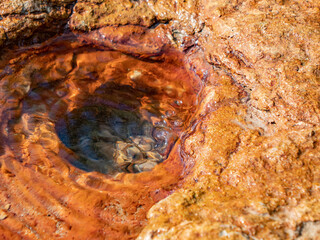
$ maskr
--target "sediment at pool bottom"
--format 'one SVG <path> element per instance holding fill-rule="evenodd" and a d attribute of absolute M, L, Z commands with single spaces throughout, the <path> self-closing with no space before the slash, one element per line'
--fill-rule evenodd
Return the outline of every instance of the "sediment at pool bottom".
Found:
<path fill-rule="evenodd" d="M 10 208 L 16 216 L 21 216 L 29 209 L 39 206 L 29 217 L 42 223 L 28 222 L 28 226 L 33 230 L 24 236 L 53 236 L 57 225 L 63 225 L 66 239 L 73 237 L 96 237 L 111 236 L 125 238 L 136 236 L 145 223 L 146 213 L 153 204 L 172 193 L 182 177 L 184 165 L 180 149 L 181 139 L 193 123 L 192 118 L 196 110 L 200 85 L 194 79 L 184 60 L 184 56 L 171 50 L 160 54 L 157 58 L 139 58 L 98 46 L 69 39 L 60 38 L 47 44 L 10 53 L 2 80 L 1 99 L 4 99 L 1 114 L 1 125 L 8 133 L 2 132 L 1 139 L 5 146 L 5 151 L 1 158 L 2 165 L 13 175 L 18 177 L 18 182 L 12 182 L 5 174 L 2 180 L 8 187 L 10 194 L 9 202 L 15 202 L 19 198 L 25 205 L 18 204 Z M 14 219 L 23 229 L 25 225 L 18 218 Z M 7 228 L 15 232 L 12 226 L 8 223 Z M 44 232 L 43 224 L 49 225 Z M 17 189 L 17 185 L 25 187 Z M 57 212 L 57 207 L 63 209 Z"/>

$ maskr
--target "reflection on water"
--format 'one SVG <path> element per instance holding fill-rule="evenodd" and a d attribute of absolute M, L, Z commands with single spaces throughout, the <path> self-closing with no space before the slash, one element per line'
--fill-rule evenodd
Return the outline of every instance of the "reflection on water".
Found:
<path fill-rule="evenodd" d="M 25 48 L 13 49 L 0 57 L 0 159 L 2 195 L 1 200 L 3 204 L 9 203 L 8 217 L 1 221 L 1 225 L 26 239 L 50 239 L 54 237 L 66 239 L 134 239 L 146 223 L 146 212 L 156 203 L 173 192 L 186 173 L 183 156 L 184 148 L 183 137 L 191 131 L 198 120 L 193 119 L 199 91 L 200 79 L 191 77 L 197 74 L 193 58 L 163 48 L 162 41 L 156 33 L 151 32 L 154 42 L 149 40 L 144 53 L 145 38 L 141 38 L 135 33 L 135 39 L 128 38 L 118 27 L 116 33 L 120 36 L 117 40 L 119 44 L 112 47 L 141 56 L 140 58 L 107 49 L 101 42 L 109 40 L 104 36 L 96 34 L 65 35 L 36 46 Z M 132 32 L 129 25 L 130 37 Z"/>
<path fill-rule="evenodd" d="M 7 139 L 10 147 L 16 147 L 15 153 L 18 158 L 25 162 L 26 148 L 31 144 L 40 144 L 43 148 L 52 151 L 58 156 L 62 150 L 69 152 L 73 156 L 70 163 L 80 169 L 87 171 L 96 171 L 112 175 L 121 172 L 135 173 L 152 170 L 157 164 L 163 162 L 168 156 L 173 146 L 183 130 L 188 126 L 196 101 L 196 93 L 189 76 L 178 56 L 173 53 L 169 53 L 165 56 L 150 60 L 136 58 L 122 53 L 84 44 L 78 43 L 73 39 L 66 40 L 62 38 L 49 45 L 32 49 L 20 50 L 2 72 L 4 77 L 1 83 L 2 91 L 2 99 L 5 99 L 6 112 L 2 114 L 2 125 L 9 133 L 1 139 Z"/>

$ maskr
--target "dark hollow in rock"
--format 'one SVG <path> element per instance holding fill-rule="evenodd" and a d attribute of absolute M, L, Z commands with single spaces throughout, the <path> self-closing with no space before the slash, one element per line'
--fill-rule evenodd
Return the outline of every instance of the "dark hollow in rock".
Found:
<path fill-rule="evenodd" d="M 77 167 L 87 171 L 96 171 L 108 174 L 114 174 L 120 172 L 136 173 L 144 171 L 150 171 L 167 157 L 173 145 L 177 138 L 177 134 L 163 122 L 152 124 L 151 119 L 161 119 L 161 114 L 159 110 L 159 101 L 153 98 L 152 89 L 142 91 L 138 89 L 134 89 L 130 86 L 121 86 L 110 83 L 107 83 L 98 88 L 93 95 L 87 97 L 88 101 L 83 106 L 72 111 L 58 121 L 56 125 L 56 130 L 59 137 L 64 144 L 78 155 L 79 161 L 72 163 Z M 141 98 L 148 98 L 153 111 L 147 111 L 141 112 Z"/>
<path fill-rule="evenodd" d="M 56 231 L 56 224 L 67 223 L 64 239 L 103 239 L 108 238 L 131 239 L 137 236 L 145 224 L 146 213 L 154 204 L 172 193 L 184 176 L 185 163 L 182 154 L 182 145 L 185 134 L 194 125 L 201 87 L 200 79 L 195 77 L 194 69 L 189 65 L 188 56 L 175 50 L 160 47 L 153 51 L 154 45 L 147 45 L 145 52 L 145 42 L 137 45 L 136 40 L 124 45 L 119 44 L 116 51 L 106 46 L 104 38 L 102 44 L 90 35 L 64 35 L 35 46 L 16 49 L 7 52 L 0 64 L 2 69 L 0 85 L 1 121 L 0 151 L 2 175 L 1 180 L 6 189 L 4 192 L 8 198 L 5 202 L 15 203 L 10 209 L 12 216 L 24 216 L 26 208 L 33 209 L 29 219 L 21 218 L 23 225 L 30 226 L 33 230 L 32 235 L 21 235 L 26 238 L 36 238 L 51 239 Z M 50 226 L 54 228 L 45 231 L 43 226 Z M 48 213 L 54 217 L 54 221 L 47 217 Z M 19 182 L 11 181 L 14 176 Z"/>
<path fill-rule="evenodd" d="M 168 158 L 170 151 L 182 132 L 190 123 L 190 118 L 196 107 L 197 92 L 189 74 L 183 66 L 183 60 L 177 52 L 163 52 L 157 56 L 140 58 L 114 51 L 102 46 L 95 46 L 79 41 L 74 35 L 66 35 L 53 40 L 47 44 L 34 49 L 34 55 L 28 48 L 19 51 L 24 54 L 22 60 L 9 67 L 7 88 L 12 90 L 12 86 L 19 85 L 20 88 L 11 94 L 10 99 L 22 99 L 17 112 L 8 122 L 9 127 L 13 132 L 22 127 L 22 131 L 9 139 L 12 144 L 17 144 L 17 139 L 38 139 L 44 148 L 51 149 L 57 153 L 65 151 L 71 156 L 65 159 L 78 168 L 89 172 L 95 171 L 110 175 L 122 172 L 127 173 L 137 173 L 151 170 L 158 164 Z M 17 83 L 16 73 L 12 74 L 14 68 L 21 76 L 21 83 Z M 55 148 L 57 142 L 62 145 L 60 149 Z M 23 155 L 23 148 L 21 153 L 15 153 L 19 156 Z"/>

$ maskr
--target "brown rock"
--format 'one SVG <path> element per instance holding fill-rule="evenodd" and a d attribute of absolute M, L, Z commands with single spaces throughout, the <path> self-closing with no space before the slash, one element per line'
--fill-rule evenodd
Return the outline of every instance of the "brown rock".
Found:
<path fill-rule="evenodd" d="M 47 39 L 49 37 L 61 32 L 71 13 L 71 8 L 75 1 L 73 0 L 47 0 L 43 1 L 35 0 L 19 0 L 15 1 L 8 0 L 0 2 L 0 47 L 4 44 L 10 44 L 17 43 L 21 45 L 40 42 Z"/>

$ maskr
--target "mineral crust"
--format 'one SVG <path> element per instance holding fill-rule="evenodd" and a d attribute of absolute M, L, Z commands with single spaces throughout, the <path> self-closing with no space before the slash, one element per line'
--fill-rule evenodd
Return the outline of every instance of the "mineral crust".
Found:
<path fill-rule="evenodd" d="M 56 22 L 68 22 L 67 27 L 76 34 L 78 43 L 69 43 L 74 50 L 87 44 L 115 50 L 151 61 L 158 60 L 169 49 L 179 51 L 183 58 L 183 65 L 194 79 L 194 89 L 197 93 L 198 101 L 190 123 L 184 130 L 170 157 L 151 172 L 135 174 L 122 174 L 115 180 L 96 173 L 84 173 L 73 166 L 65 164 L 65 155 L 55 155 L 47 148 L 48 140 L 55 150 L 61 147 L 52 129 L 42 129 L 40 125 L 35 139 L 25 152 L 16 151 L 31 142 L 22 136 L 12 134 L 23 131 L 23 122 L 11 130 L 3 123 L 10 114 L 19 114 L 19 96 L 28 92 L 26 85 L 34 86 L 41 78 L 34 77 L 26 84 L 24 76 L 6 80 L 13 70 L 5 66 L 26 61 L 27 55 L 4 55 L 1 64 L 1 110 L 0 161 L 1 165 L 0 186 L 0 237 L 7 239 L 137 239 L 318 239 L 320 234 L 320 118 L 320 25 L 320 4 L 317 0 L 271 1 L 180 0 L 174 1 L 78 0 L 73 8 L 72 1 L 47 1 L 37 6 L 34 1 L 7 1 L 0 4 L 2 35 L 0 41 L 2 45 L 19 42 L 29 44 L 27 40 L 43 27 Z M 74 66 L 70 55 L 69 65 L 58 59 L 54 63 L 58 70 L 56 74 L 65 74 Z M 4 136 L 16 137 L 21 145 L 9 145 Z M 6 83 L 11 81 L 12 92 L 6 96 Z"/>

